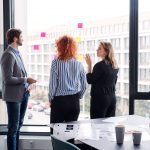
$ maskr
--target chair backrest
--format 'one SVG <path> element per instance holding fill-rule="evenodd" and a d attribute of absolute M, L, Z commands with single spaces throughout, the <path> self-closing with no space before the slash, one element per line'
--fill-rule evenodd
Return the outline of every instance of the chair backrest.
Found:
<path fill-rule="evenodd" d="M 78 147 L 68 142 L 63 141 L 59 139 L 52 135 L 51 134 L 51 138 L 53 149 L 54 150 L 80 150 Z"/>

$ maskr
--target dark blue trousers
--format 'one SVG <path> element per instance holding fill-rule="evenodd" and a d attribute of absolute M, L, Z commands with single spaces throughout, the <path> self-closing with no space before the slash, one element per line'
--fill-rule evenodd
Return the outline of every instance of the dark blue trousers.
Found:
<path fill-rule="evenodd" d="M 30 94 L 27 90 L 24 94 L 22 99 L 21 102 L 6 102 L 8 115 L 8 125 L 7 142 L 7 149 L 10 150 L 19 150 L 19 142 L 20 128 L 22 127 L 25 114 L 27 107 L 27 105 Z"/>

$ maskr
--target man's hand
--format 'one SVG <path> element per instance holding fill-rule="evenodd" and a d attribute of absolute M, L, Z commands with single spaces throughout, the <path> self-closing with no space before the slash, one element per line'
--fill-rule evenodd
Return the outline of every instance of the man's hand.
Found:
<path fill-rule="evenodd" d="M 32 84 L 37 82 L 38 81 L 30 77 L 28 78 L 27 79 L 27 83 Z"/>

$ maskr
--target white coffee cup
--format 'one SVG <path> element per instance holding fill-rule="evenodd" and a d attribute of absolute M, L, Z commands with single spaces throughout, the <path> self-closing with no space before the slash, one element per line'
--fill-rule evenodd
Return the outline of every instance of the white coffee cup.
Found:
<path fill-rule="evenodd" d="M 141 141 L 142 133 L 141 131 L 133 131 L 132 134 L 133 140 L 133 144 L 136 145 L 140 145 Z"/>
<path fill-rule="evenodd" d="M 125 131 L 125 126 L 123 125 L 117 125 L 115 126 L 116 140 L 117 144 L 123 144 Z"/>

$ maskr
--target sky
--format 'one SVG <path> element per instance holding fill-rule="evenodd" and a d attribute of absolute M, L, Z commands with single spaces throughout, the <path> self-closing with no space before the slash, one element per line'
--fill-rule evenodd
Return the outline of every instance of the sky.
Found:
<path fill-rule="evenodd" d="M 126 15 L 129 15 L 129 0 L 27 0 L 27 12 L 28 32 L 38 31 L 44 29 L 50 28 L 52 26 L 64 24 L 70 24 L 88 21 L 93 20 L 99 20 L 103 18 L 110 17 Z M 141 8 L 144 8 L 144 10 L 150 10 L 148 3 L 149 4 L 150 4 L 150 0 L 139 0 L 140 2 Z M 144 5 L 142 5 L 144 1 L 145 1 Z"/>

